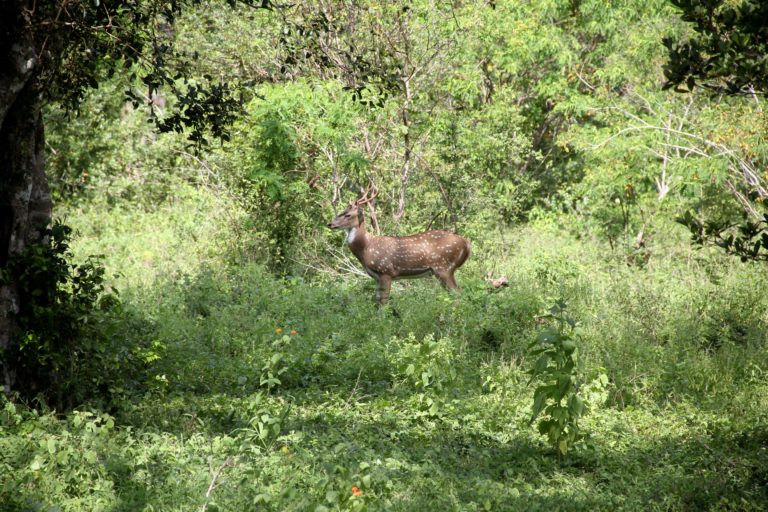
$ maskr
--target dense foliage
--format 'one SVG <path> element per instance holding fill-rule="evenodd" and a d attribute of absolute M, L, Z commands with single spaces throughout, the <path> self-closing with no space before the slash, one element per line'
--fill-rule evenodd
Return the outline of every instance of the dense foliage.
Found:
<path fill-rule="evenodd" d="M 206 145 L 208 133 L 221 140 L 228 139 L 228 129 L 241 109 L 245 96 L 241 88 L 191 69 L 197 54 L 174 46 L 173 24 L 180 13 L 198 3 L 193 1 L 126 0 L 106 3 L 60 0 L 43 0 L 31 3 L 21 0 L 10 0 L 0 5 L 0 201 L 0 382 L 4 393 L 16 392 L 28 397 L 39 391 L 45 393 L 58 386 L 51 384 L 39 388 L 29 383 L 58 382 L 59 367 L 74 365 L 76 351 L 68 351 L 70 344 L 45 341 L 31 344 L 48 347 L 41 352 L 26 350 L 30 340 L 48 337 L 50 320 L 47 308 L 68 302 L 47 300 L 42 307 L 35 298 L 59 296 L 69 280 L 56 278 L 67 273 L 49 270 L 65 266 L 56 255 L 45 254 L 50 235 L 45 229 L 52 221 L 52 199 L 45 167 L 45 124 L 42 108 L 55 104 L 64 107 L 70 114 L 76 112 L 88 92 L 105 82 L 120 83 L 126 86 L 121 97 L 130 101 L 134 107 L 147 106 L 149 118 L 161 132 L 184 132 L 195 145 Z M 29 260 L 30 250 L 42 253 L 33 263 L 38 272 L 32 280 L 14 267 L 16 260 Z M 257 9 L 272 9 L 270 2 L 253 3 L 243 0 L 244 5 Z M 15 378 L 23 372 L 32 377 L 24 385 Z M 98 282 L 98 275 L 93 271 L 87 281 Z M 24 363 L 17 354 L 26 352 Z M 60 360 L 53 366 L 48 359 Z M 96 303 L 92 296 L 85 303 Z"/>
<path fill-rule="evenodd" d="M 768 5 L 760 1 L 743 1 L 737 2 L 702 0 L 672 0 L 681 11 L 682 19 L 692 24 L 696 34 L 682 41 L 667 37 L 664 42 L 669 51 L 669 61 L 664 70 L 668 80 L 667 87 L 685 85 L 689 91 L 698 85 L 733 94 L 768 93 L 768 64 L 765 58 L 768 47 L 768 28 L 764 22 L 768 17 Z"/>
<path fill-rule="evenodd" d="M 86 387 L 80 379 L 91 377 L 90 385 L 99 386 L 97 375 L 105 357 L 106 348 L 104 342 L 93 327 L 100 323 L 103 313 L 115 306 L 116 298 L 104 293 L 104 269 L 95 258 L 91 257 L 79 264 L 72 264 L 67 261 L 72 255 L 69 251 L 71 229 L 57 222 L 46 231 L 47 243 L 31 245 L 10 261 L 1 278 L 18 284 L 23 306 L 19 311 L 18 318 L 23 338 L 22 342 L 4 355 L 6 362 L 10 362 L 16 373 L 15 378 L 27 398 L 39 397 L 52 405 L 61 408 L 71 407 L 82 400 L 82 392 Z"/>
<path fill-rule="evenodd" d="M 659 1 L 416 2 L 302 2 L 272 10 L 204 2 L 178 15 L 172 32 L 162 32 L 174 49 L 190 56 L 187 75 L 210 84 L 244 84 L 241 115 L 227 119 L 227 143 L 190 146 L 188 134 L 155 132 L 147 117 L 172 128 L 185 104 L 169 94 L 167 110 L 124 102 L 125 75 L 105 79 L 78 103 L 78 117 L 51 105 L 46 111 L 48 174 L 59 215 L 76 230 L 71 244 L 61 232 L 42 248 L 61 287 L 40 309 L 57 300 L 63 306 L 49 324 L 35 324 L 29 346 L 61 374 L 37 400 L 0 401 L 0 503 L 8 509 L 121 510 L 762 510 L 768 507 L 767 297 L 761 200 L 766 154 L 763 96 L 713 96 L 696 88 L 686 95 L 663 89 L 668 53 L 660 39 L 696 37 L 675 6 Z M 391 304 L 378 310 L 370 301 L 372 284 L 326 222 L 369 185 L 380 192 L 366 212 L 372 230 L 395 235 L 436 228 L 454 229 L 472 241 L 472 258 L 456 273 L 462 292 L 451 296 L 432 281 L 398 283 Z M 690 234 L 676 219 L 714 238 L 746 263 L 704 243 L 691 247 Z M 18 273 L 38 279 L 41 266 L 18 263 Z M 165 77 L 182 91 L 194 81 Z M 755 229 L 738 230 L 745 214 Z M 503 275 L 508 287 L 489 284 Z"/>
<path fill-rule="evenodd" d="M 724 93 L 732 95 L 751 95 L 757 105 L 758 113 L 762 114 L 761 98 L 768 90 L 768 61 L 765 57 L 768 47 L 768 29 L 764 21 L 768 15 L 768 5 L 763 2 L 723 2 L 675 1 L 675 5 L 682 10 L 682 19 L 692 25 L 695 34 L 682 40 L 669 37 L 663 41 L 669 52 L 669 57 L 664 69 L 667 80 L 665 88 L 674 86 L 677 91 L 684 82 L 689 92 L 697 84 L 705 87 L 714 93 Z M 693 241 L 698 244 L 712 243 L 723 248 L 727 253 L 739 256 L 743 260 L 765 260 L 765 254 L 761 249 L 768 247 L 768 232 L 765 225 L 766 174 L 758 172 L 766 163 L 764 152 L 742 144 L 739 148 L 748 150 L 735 158 L 737 165 L 733 166 L 741 175 L 736 185 L 729 183 L 729 187 L 743 207 L 741 219 L 718 212 L 707 212 L 703 215 L 695 215 L 689 212 L 679 218 L 680 222 L 691 230 Z M 757 130 L 764 132 L 767 126 L 759 115 Z"/>

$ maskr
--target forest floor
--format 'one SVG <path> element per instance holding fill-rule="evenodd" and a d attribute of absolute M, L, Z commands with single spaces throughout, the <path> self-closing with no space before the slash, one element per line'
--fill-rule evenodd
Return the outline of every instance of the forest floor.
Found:
<path fill-rule="evenodd" d="M 690 248 L 683 229 L 651 248 L 647 263 L 632 265 L 597 240 L 581 239 L 542 223 L 503 232 L 473 247 L 473 259 L 456 274 L 463 292 L 449 295 L 433 280 L 411 281 L 393 288 L 391 305 L 379 311 L 372 305 L 373 281 L 351 276 L 276 277 L 236 247 L 217 199 L 196 191 L 151 213 L 95 208 L 70 211 L 67 219 L 79 232 L 76 255 L 102 254 L 120 292 L 126 320 L 118 335 L 153 348 L 142 352 L 153 370 L 140 381 L 116 380 L 109 390 L 111 402 L 87 404 L 70 413 L 39 412 L 6 402 L 0 408 L 0 510 L 208 511 L 221 510 L 764 510 L 768 508 L 768 283 L 764 268 Z M 543 315 L 558 299 L 567 303 L 567 315 L 576 321 L 577 365 L 583 398 L 590 409 L 580 423 L 586 439 L 562 456 L 529 423 L 535 383 L 530 383 L 528 347 L 549 323 Z M 493 290 L 486 282 L 488 272 L 508 277 L 509 287 Z"/>

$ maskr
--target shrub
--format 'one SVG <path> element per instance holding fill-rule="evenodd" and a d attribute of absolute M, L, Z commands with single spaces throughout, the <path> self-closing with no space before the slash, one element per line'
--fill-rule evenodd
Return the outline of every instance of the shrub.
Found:
<path fill-rule="evenodd" d="M 130 350 L 125 354 L 114 344 L 123 340 L 113 336 L 120 315 L 129 319 L 124 324 L 130 324 L 133 319 L 129 313 L 123 310 L 116 291 L 105 286 L 105 270 L 99 257 L 89 256 L 80 263 L 73 263 L 70 251 L 71 228 L 57 221 L 46 232 L 46 243 L 32 244 L 10 261 L 5 274 L 0 277 L 19 284 L 20 308 L 16 319 L 20 328 L 15 341 L 8 352 L 2 355 L 2 364 L 15 373 L 16 387 L 22 397 L 28 399 L 41 399 L 50 406 L 59 409 L 69 409 L 87 399 L 110 394 L 108 381 L 118 375 L 123 379 L 136 375 L 135 370 L 155 357 L 157 350 Z"/>
<path fill-rule="evenodd" d="M 576 348 L 572 333 L 576 322 L 565 315 L 565 303 L 559 302 L 549 310 L 548 317 L 555 321 L 555 327 L 544 330 L 530 346 L 532 355 L 539 357 L 530 372 L 532 380 L 536 379 L 545 381 L 536 388 L 530 423 L 533 423 L 540 414 L 544 413 L 545 417 L 538 422 L 538 430 L 542 435 L 546 435 L 550 444 L 558 450 L 560 455 L 566 455 L 569 449 L 583 437 L 579 428 L 578 421 L 587 409 L 578 394 L 579 383 L 574 355 Z"/>

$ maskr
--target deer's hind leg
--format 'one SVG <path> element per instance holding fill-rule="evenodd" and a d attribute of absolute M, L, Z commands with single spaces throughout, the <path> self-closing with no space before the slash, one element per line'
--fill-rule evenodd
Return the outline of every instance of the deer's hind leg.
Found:
<path fill-rule="evenodd" d="M 458 285 L 456 281 L 452 271 L 444 269 L 433 269 L 434 273 L 441 283 L 446 289 L 458 289 Z"/>

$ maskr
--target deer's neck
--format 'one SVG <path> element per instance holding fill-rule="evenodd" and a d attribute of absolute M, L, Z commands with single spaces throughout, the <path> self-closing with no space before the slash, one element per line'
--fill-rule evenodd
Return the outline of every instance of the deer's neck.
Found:
<path fill-rule="evenodd" d="M 351 251 L 360 259 L 368 243 L 368 235 L 366 230 L 365 223 L 361 223 L 358 227 L 347 228 L 347 243 Z"/>

